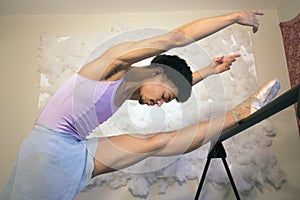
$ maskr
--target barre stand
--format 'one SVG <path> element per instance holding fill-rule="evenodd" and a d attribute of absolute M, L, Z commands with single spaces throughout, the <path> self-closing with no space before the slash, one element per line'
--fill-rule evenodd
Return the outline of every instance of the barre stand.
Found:
<path fill-rule="evenodd" d="M 211 149 L 208 154 L 207 159 L 197 191 L 194 200 L 198 200 L 201 192 L 211 159 L 216 158 L 221 158 L 225 168 L 228 176 L 235 195 L 237 200 L 240 200 L 240 197 L 237 188 L 235 184 L 226 160 L 227 155 L 222 143 L 225 140 L 256 124 L 269 117 L 296 103 L 298 104 L 297 115 L 300 119 L 300 83 L 297 86 L 289 90 L 265 106 L 241 121 L 236 125 L 223 132 L 220 136 L 215 144 L 211 142 Z"/>
<path fill-rule="evenodd" d="M 209 153 L 207 159 L 203 172 L 198 188 L 195 198 L 195 200 L 198 200 L 201 191 L 203 186 L 204 182 L 208 169 L 211 159 L 216 158 L 221 158 L 225 168 L 227 174 L 234 192 L 236 199 L 240 200 L 240 197 L 237 188 L 235 184 L 229 168 L 226 159 L 227 155 L 222 143 L 217 143 L 217 144 L 213 146 L 213 147 Z"/>

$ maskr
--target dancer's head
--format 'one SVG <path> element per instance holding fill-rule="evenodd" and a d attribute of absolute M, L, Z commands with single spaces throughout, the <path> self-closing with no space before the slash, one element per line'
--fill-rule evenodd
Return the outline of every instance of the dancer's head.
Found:
<path fill-rule="evenodd" d="M 143 104 L 154 105 L 156 104 L 160 106 L 162 103 L 171 101 L 171 100 L 175 99 L 179 102 L 185 102 L 189 98 L 191 94 L 192 82 L 192 72 L 186 61 L 182 59 L 177 56 L 165 55 L 157 55 L 151 62 L 149 68 L 153 70 L 154 74 L 158 77 L 157 79 L 158 81 L 145 84 L 140 88 L 141 97 L 140 98 L 140 103 Z"/>

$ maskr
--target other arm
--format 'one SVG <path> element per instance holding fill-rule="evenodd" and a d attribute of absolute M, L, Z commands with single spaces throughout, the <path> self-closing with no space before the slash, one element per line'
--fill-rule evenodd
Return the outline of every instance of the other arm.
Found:
<path fill-rule="evenodd" d="M 218 57 L 219 58 L 214 58 L 211 63 L 207 66 L 201 69 L 194 72 L 193 71 L 192 77 L 193 75 L 193 82 L 192 84 L 194 85 L 198 83 L 207 77 L 214 74 L 218 74 L 226 71 L 229 70 L 232 63 L 236 61 L 236 58 L 240 57 L 240 54 L 234 54 L 234 55 Z"/>

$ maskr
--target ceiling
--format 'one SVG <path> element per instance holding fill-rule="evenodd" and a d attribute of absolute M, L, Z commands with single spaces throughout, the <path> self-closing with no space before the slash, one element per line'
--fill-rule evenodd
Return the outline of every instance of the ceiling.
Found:
<path fill-rule="evenodd" d="M 139 12 L 172 11 L 201 10 L 230 10 L 253 9 L 277 9 L 285 0 L 122 0 L 124 1 L 116 0 L 0 0 L 0 15 L 4 16 L 7 15 L 51 15 L 90 14 L 110 13 L 123 12 Z"/>

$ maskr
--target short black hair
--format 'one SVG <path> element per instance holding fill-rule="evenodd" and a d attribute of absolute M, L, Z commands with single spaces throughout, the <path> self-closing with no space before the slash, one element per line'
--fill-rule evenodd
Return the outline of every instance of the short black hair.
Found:
<path fill-rule="evenodd" d="M 175 85 L 178 89 L 178 95 L 175 99 L 179 102 L 184 102 L 189 99 L 191 95 L 192 87 L 192 72 L 190 68 L 184 59 L 182 59 L 175 55 L 157 55 L 151 62 L 150 68 L 151 67 L 162 67 L 168 79 L 170 79 Z"/>

